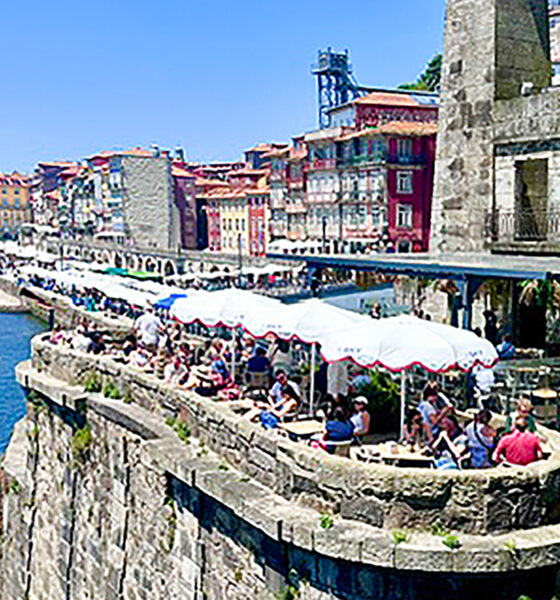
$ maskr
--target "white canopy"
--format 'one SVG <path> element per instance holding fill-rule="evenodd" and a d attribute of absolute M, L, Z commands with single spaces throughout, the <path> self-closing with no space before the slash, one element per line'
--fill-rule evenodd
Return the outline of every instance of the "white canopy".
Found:
<path fill-rule="evenodd" d="M 170 315 L 183 323 L 191 323 L 198 320 L 205 325 L 212 327 L 222 325 L 228 327 L 245 327 L 250 316 L 258 321 L 266 318 L 282 308 L 283 306 L 280 301 L 246 291 L 233 288 L 211 292 L 199 292 L 177 300 L 170 309 Z"/>
<path fill-rule="evenodd" d="M 469 331 L 404 315 L 378 320 L 369 319 L 369 326 L 359 325 L 322 337 L 321 341 L 323 357 L 330 363 L 349 358 L 364 367 L 382 366 L 393 371 L 399 371 L 418 365 L 429 371 L 440 372 L 455 368 L 468 370 L 478 363 L 491 368 L 498 359 L 497 351 L 490 342 Z"/>

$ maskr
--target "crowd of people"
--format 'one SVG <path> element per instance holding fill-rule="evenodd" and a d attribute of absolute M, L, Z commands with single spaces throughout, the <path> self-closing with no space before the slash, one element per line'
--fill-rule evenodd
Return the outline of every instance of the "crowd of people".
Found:
<path fill-rule="evenodd" d="M 404 429 L 404 440 L 411 449 L 425 452 L 434 456 L 436 467 L 443 469 L 454 469 L 467 467 L 481 469 L 504 463 L 508 465 L 528 465 L 543 458 L 542 442 L 547 441 L 544 437 L 538 435 L 530 401 L 526 399 L 519 400 L 516 410 L 508 415 L 503 426 L 499 428 L 492 426 L 493 414 L 487 409 L 480 409 L 475 417 L 465 423 L 461 424 L 454 407 L 439 389 L 437 383 L 431 382 L 424 390 L 422 398 L 417 407 L 409 411 Z"/>

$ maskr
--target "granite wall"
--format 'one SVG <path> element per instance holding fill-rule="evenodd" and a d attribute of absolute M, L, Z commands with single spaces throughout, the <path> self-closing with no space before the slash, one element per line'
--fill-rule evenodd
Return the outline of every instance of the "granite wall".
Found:
<path fill-rule="evenodd" d="M 0 499 L 3 514 L 0 544 L 0 597 L 4 600 L 118 599 L 253 600 L 295 599 L 396 600 L 450 599 L 461 600 L 478 596 L 514 600 L 525 593 L 535 600 L 549 600 L 554 590 L 560 547 L 558 531 L 489 538 L 462 536 L 456 548 L 445 547 L 441 537 L 424 532 L 406 532 L 399 542 L 394 534 L 334 514 L 327 528 L 319 525 L 325 514 L 284 498 L 232 464 L 195 434 L 180 440 L 160 415 L 134 404 L 105 398 L 100 394 L 88 393 L 26 363 L 18 368 L 18 379 L 34 392 L 29 397 L 27 420 L 19 422 L 3 465 Z"/>
<path fill-rule="evenodd" d="M 179 415 L 187 422 L 193 434 L 238 469 L 287 500 L 320 511 L 332 512 L 345 518 L 387 530 L 403 527 L 423 531 L 437 521 L 451 529 L 469 534 L 503 533 L 557 523 L 560 517 L 560 433 L 546 431 L 554 455 L 545 462 L 523 469 L 452 472 L 394 468 L 383 465 L 363 463 L 329 455 L 283 437 L 276 431 L 266 431 L 231 411 L 226 403 L 214 401 L 164 384 L 153 376 L 103 357 L 96 357 L 56 346 L 44 341 L 45 335 L 33 339 L 33 369 L 78 386 L 82 385 L 89 373 L 95 371 L 103 382 L 113 382 L 123 395 L 156 415 Z"/>

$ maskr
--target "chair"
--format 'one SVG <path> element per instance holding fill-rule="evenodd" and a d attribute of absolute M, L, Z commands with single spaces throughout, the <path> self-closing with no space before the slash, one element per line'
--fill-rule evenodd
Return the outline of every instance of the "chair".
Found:
<path fill-rule="evenodd" d="M 267 372 L 247 372 L 247 378 L 248 382 L 247 385 L 247 389 L 263 389 L 267 390 L 269 386 L 269 376 Z"/>

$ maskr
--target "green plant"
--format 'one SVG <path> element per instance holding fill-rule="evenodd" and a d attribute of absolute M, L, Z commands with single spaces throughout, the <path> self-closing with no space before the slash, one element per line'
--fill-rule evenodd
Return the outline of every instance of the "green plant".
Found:
<path fill-rule="evenodd" d="M 72 438 L 72 452 L 75 459 L 79 461 L 83 462 L 87 456 L 87 453 L 92 443 L 92 436 L 89 424 L 86 424 L 83 428 L 76 430 Z"/>
<path fill-rule="evenodd" d="M 234 570 L 234 580 L 236 583 L 240 583 L 242 581 L 243 577 L 243 572 L 241 568 L 239 567 Z"/>
<path fill-rule="evenodd" d="M 131 393 L 129 389 L 127 389 L 125 393 L 123 398 L 123 402 L 126 404 L 130 404 L 133 402 L 133 398 Z"/>
<path fill-rule="evenodd" d="M 369 372 L 369 381 L 361 386 L 358 391 L 360 395 L 365 396 L 368 401 L 368 411 L 372 417 L 371 422 L 371 433 L 379 433 L 389 431 L 393 431 L 398 425 L 400 417 L 400 384 L 392 379 L 391 375 L 386 372 L 376 369 Z"/>
<path fill-rule="evenodd" d="M 442 541 L 442 543 L 449 548 L 449 549 L 454 550 L 458 549 L 461 545 L 461 543 L 458 537 L 454 535 L 448 534 Z"/>
<path fill-rule="evenodd" d="M 87 374 L 84 384 L 84 391 L 91 393 L 96 393 L 100 392 L 102 388 L 102 384 L 100 379 L 97 373 L 92 371 Z"/>
<path fill-rule="evenodd" d="M 327 530 L 332 528 L 334 525 L 334 521 L 332 515 L 327 513 L 322 513 L 324 514 L 321 514 L 319 519 L 320 527 Z"/>
<path fill-rule="evenodd" d="M 115 399 L 120 399 L 122 396 L 116 384 L 112 381 L 108 381 L 103 388 L 103 394 L 106 398 Z"/>
<path fill-rule="evenodd" d="M 11 482 L 10 485 L 10 491 L 16 495 L 20 493 L 21 486 L 18 480 L 14 478 Z"/>
<path fill-rule="evenodd" d="M 517 553 L 517 545 L 515 541 L 516 540 L 509 540 L 504 543 L 504 546 L 507 552 L 513 557 L 515 557 Z"/>
<path fill-rule="evenodd" d="M 274 595 L 277 600 L 295 600 L 300 597 L 300 592 L 294 585 L 288 585 Z"/>
<path fill-rule="evenodd" d="M 450 534 L 449 533 L 442 524 L 438 521 L 436 521 L 436 522 L 430 525 L 430 531 L 431 535 L 443 537 L 444 537 Z"/>
<path fill-rule="evenodd" d="M 174 417 L 169 417 L 165 419 L 165 424 L 170 427 L 173 428 L 175 428 L 176 420 L 176 418 Z"/>
<path fill-rule="evenodd" d="M 404 531 L 400 530 L 396 530 L 392 532 L 393 538 L 395 545 L 398 545 L 406 542 L 408 538 L 408 534 Z"/>
<path fill-rule="evenodd" d="M 186 422 L 182 421 L 178 421 L 175 427 L 175 429 L 180 440 L 188 443 L 191 435 L 190 427 Z"/>
<path fill-rule="evenodd" d="M 219 471 L 229 471 L 230 468 L 226 461 L 222 461 L 217 467 Z"/>

